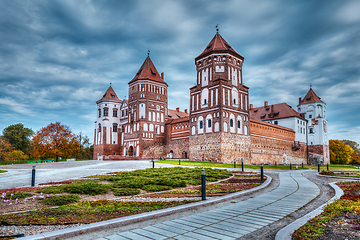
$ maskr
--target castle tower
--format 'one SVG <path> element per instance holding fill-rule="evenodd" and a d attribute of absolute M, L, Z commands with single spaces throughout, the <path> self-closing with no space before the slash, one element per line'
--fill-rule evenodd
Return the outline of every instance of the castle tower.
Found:
<path fill-rule="evenodd" d="M 298 112 L 304 115 L 305 119 L 309 120 L 308 121 L 307 132 L 307 140 L 309 156 L 309 163 L 323 163 L 325 164 L 330 163 L 329 146 L 329 142 L 327 132 L 326 106 L 326 105 L 316 94 L 310 86 L 310 89 L 306 95 L 303 99 L 299 98 Z"/>
<path fill-rule="evenodd" d="M 248 92 L 249 88 L 243 84 L 242 73 L 242 68 L 244 57 L 237 53 L 224 39 L 218 32 L 216 34 L 201 54 L 195 58 L 195 62 L 197 73 L 197 83 L 194 87 L 190 88 L 190 135 L 189 140 L 190 160 L 216 161 L 227 163 L 239 162 L 243 159 L 245 163 L 250 163 L 249 99 Z"/>
<path fill-rule="evenodd" d="M 117 96 L 115 92 L 111 86 L 110 86 L 105 93 L 101 99 L 96 102 L 97 106 L 97 120 L 95 121 L 94 140 L 94 148 L 93 159 L 104 159 L 105 156 L 114 155 L 120 155 L 120 133 L 119 127 L 120 121 L 118 114 L 122 102 Z"/>
<path fill-rule="evenodd" d="M 123 154 L 128 156 L 151 157 L 148 152 L 149 147 L 155 144 L 158 145 L 163 145 L 165 136 L 165 116 L 167 116 L 168 103 L 167 92 L 167 85 L 164 80 L 164 72 L 160 75 L 158 72 L 149 56 L 148 56 L 133 79 L 129 82 L 128 117 L 128 121 L 125 125 L 124 143 Z"/>

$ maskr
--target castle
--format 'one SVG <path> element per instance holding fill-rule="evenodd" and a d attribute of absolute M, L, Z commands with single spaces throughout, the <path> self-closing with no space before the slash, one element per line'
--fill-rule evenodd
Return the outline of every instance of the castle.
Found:
<path fill-rule="evenodd" d="M 98 111 L 94 134 L 94 159 L 111 160 L 121 160 L 147 158 L 188 158 L 193 161 L 204 161 L 228 163 L 238 163 L 242 161 L 246 164 L 274 164 L 329 163 L 329 146 L 327 132 L 326 105 L 315 93 L 311 88 L 302 100 L 300 97 L 297 112 L 286 103 L 270 105 L 266 101 L 262 107 L 254 108 L 249 102 L 249 88 L 244 84 L 242 73 L 244 57 L 237 53 L 225 40 L 220 34 L 216 34 L 200 55 L 195 58 L 197 77 L 197 84 L 190 88 L 190 99 L 189 110 L 184 111 L 168 109 L 168 86 L 164 78 L 164 73 L 159 74 L 149 55 L 145 60 L 132 80 L 128 83 L 129 87 L 128 99 L 120 100 L 111 85 L 101 99 L 96 102 Z"/>

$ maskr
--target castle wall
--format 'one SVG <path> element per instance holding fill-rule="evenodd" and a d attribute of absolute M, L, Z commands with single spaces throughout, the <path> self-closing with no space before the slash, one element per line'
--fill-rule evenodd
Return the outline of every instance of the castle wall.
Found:
<path fill-rule="evenodd" d="M 328 145 L 310 145 L 308 146 L 309 152 L 309 164 L 330 164 L 329 147 Z"/>

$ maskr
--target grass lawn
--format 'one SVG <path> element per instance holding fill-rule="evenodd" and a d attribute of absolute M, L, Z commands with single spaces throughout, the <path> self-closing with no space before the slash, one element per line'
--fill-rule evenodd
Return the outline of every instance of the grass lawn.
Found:
<path fill-rule="evenodd" d="M 356 181 L 348 182 L 336 183 L 344 191 L 344 195 L 338 200 L 326 206 L 323 213 L 310 220 L 303 226 L 296 231 L 295 232 L 292 237 L 293 240 L 314 239 L 357 239 L 360 228 L 359 226 L 360 222 L 359 218 L 360 210 L 360 196 L 359 192 L 360 188 L 360 183 Z"/>
<path fill-rule="evenodd" d="M 169 207 L 185 204 L 196 201 L 196 199 L 186 200 L 182 197 L 200 197 L 201 168 L 188 168 L 174 167 L 168 168 L 145 169 L 127 172 L 117 172 L 109 174 L 93 176 L 83 179 L 47 183 L 48 187 L 41 185 L 34 187 L 7 189 L 3 190 L 0 199 L 0 226 L 6 225 L 53 224 L 91 223 Z M 230 172 L 224 169 L 216 169 L 206 168 L 207 196 L 219 196 L 252 188 L 261 185 L 260 175 L 252 172 L 243 173 L 238 171 Z M 124 196 L 136 196 L 141 199 L 133 202 Z M 155 198 L 161 198 L 154 201 L 149 201 L 148 197 Z M 27 210 L 27 212 L 15 213 L 20 210 Z M 167 198 L 178 198 L 176 201 Z M 120 200 L 115 198 L 122 197 Z M 51 206 L 59 206 L 54 208 Z"/>
<path fill-rule="evenodd" d="M 230 168 L 234 168 L 234 164 L 213 163 L 207 162 L 186 161 L 181 161 L 180 164 L 184 166 L 208 167 L 213 167 Z M 290 170 L 290 166 L 288 165 L 276 165 L 278 166 L 272 165 L 264 165 L 264 169 L 273 169 Z M 164 160 L 160 161 L 156 161 L 156 163 L 162 163 L 175 165 L 179 165 L 179 161 L 177 160 Z M 244 163 L 244 168 L 253 169 L 260 169 L 261 165 L 245 165 Z M 301 165 L 298 165 L 298 169 L 297 170 L 301 170 L 308 169 L 308 166 L 304 166 L 304 168 L 301 167 Z M 235 167 L 241 169 L 241 163 L 237 163 Z M 296 165 L 292 165 L 292 170 L 296 170 Z"/>
<path fill-rule="evenodd" d="M 0 170 L 0 173 L 4 173 L 8 171 L 5 170 Z"/>

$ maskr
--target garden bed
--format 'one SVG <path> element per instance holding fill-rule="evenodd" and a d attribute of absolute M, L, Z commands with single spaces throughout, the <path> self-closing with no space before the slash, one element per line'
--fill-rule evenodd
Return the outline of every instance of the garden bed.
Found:
<path fill-rule="evenodd" d="M 322 171 L 318 174 L 323 175 L 330 176 L 343 177 L 360 178 L 360 172 L 356 171 L 358 172 L 352 171 L 345 171 L 347 172 L 341 171 Z"/>
<path fill-rule="evenodd" d="M 355 239 L 360 239 L 360 226 L 359 228 L 360 220 L 360 182 L 356 181 L 352 181 L 350 182 L 344 182 L 336 184 L 344 191 L 344 195 L 341 198 L 326 206 L 323 213 L 316 217 L 310 220 L 293 234 L 292 239 L 296 240 L 301 239 L 346 239 L 350 240 Z"/>

